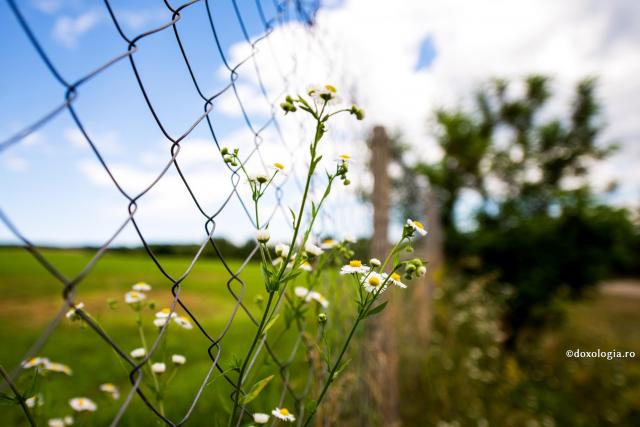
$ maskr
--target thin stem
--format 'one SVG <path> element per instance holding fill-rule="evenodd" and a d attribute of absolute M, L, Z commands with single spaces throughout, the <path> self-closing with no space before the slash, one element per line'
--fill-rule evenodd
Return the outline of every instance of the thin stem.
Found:
<path fill-rule="evenodd" d="M 229 425 L 232 425 L 233 421 L 235 418 L 239 403 L 240 393 L 242 385 L 244 374 L 251 356 L 259 339 L 262 335 L 262 331 L 265 325 L 268 316 L 269 310 L 273 300 L 274 292 L 269 292 L 268 300 L 261 320 L 253 340 L 246 357 L 245 358 L 238 377 L 238 381 L 235 392 L 234 401 L 234 405 L 232 415 L 229 420 Z M 243 417 L 241 413 L 239 417 Z"/>
<path fill-rule="evenodd" d="M 32 427 L 36 427 L 36 423 L 31 414 L 25 402 L 24 398 L 17 389 L 15 385 L 8 374 L 5 370 L 4 367 L 0 365 L 0 374 L 11 389 L 19 403 L 25 415 L 29 422 Z"/>

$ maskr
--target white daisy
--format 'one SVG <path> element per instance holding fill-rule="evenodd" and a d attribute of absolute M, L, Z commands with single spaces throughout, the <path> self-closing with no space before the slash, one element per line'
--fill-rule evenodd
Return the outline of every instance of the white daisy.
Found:
<path fill-rule="evenodd" d="M 270 238 L 270 234 L 268 230 L 266 229 L 258 229 L 256 233 L 256 238 L 258 242 L 262 243 L 266 243 L 268 242 Z"/>
<path fill-rule="evenodd" d="M 135 349 L 130 352 L 130 356 L 135 359 L 140 359 L 145 357 L 146 355 L 146 351 L 144 348 L 140 347 Z"/>
<path fill-rule="evenodd" d="M 384 283 L 386 278 L 381 274 L 375 272 L 371 272 L 371 273 L 364 277 L 361 282 L 363 287 L 366 292 L 372 293 L 376 292 L 381 293 L 386 289 L 386 284 L 382 289 L 380 288 Z"/>
<path fill-rule="evenodd" d="M 62 418 L 51 418 L 53 419 L 49 419 L 47 423 L 48 427 L 63 427 L 65 426 L 65 422 L 64 421 Z"/>
<path fill-rule="evenodd" d="M 72 371 L 70 367 L 64 364 L 60 363 L 53 362 L 49 362 L 44 365 L 44 368 L 48 371 L 54 372 L 63 373 L 67 375 L 72 375 Z"/>
<path fill-rule="evenodd" d="M 299 268 L 304 271 L 305 271 L 309 272 L 313 270 L 313 268 L 311 264 L 309 262 L 305 261 L 303 261 Z"/>
<path fill-rule="evenodd" d="M 182 316 L 174 317 L 174 321 L 178 324 L 183 328 L 189 330 L 193 329 L 193 326 L 190 321 L 186 317 Z"/>
<path fill-rule="evenodd" d="M 320 246 L 321 249 L 326 250 L 331 249 L 337 245 L 337 243 L 335 240 L 331 239 L 327 239 L 323 241 Z"/>
<path fill-rule="evenodd" d="M 370 267 L 363 265 L 360 260 L 351 260 L 348 265 L 342 266 L 340 273 L 341 275 L 350 274 L 364 274 L 369 273 Z"/>
<path fill-rule="evenodd" d="M 70 416 L 65 416 L 63 420 L 65 425 L 69 426 L 74 424 L 74 419 L 73 417 L 69 415 Z"/>
<path fill-rule="evenodd" d="M 354 235 L 350 233 L 349 233 L 345 235 L 344 240 L 345 242 L 350 243 L 356 243 L 356 239 Z"/>
<path fill-rule="evenodd" d="M 309 289 L 308 289 L 304 287 L 298 286 L 294 288 L 294 293 L 297 297 L 302 298 L 303 298 L 307 301 L 311 300 L 308 297 L 310 292 Z"/>
<path fill-rule="evenodd" d="M 338 161 L 346 163 L 351 163 L 352 159 L 352 157 L 348 154 L 345 153 L 338 156 L 337 159 Z"/>
<path fill-rule="evenodd" d="M 322 295 L 318 292 L 313 291 L 311 292 L 310 293 L 310 297 L 324 308 L 327 308 L 329 305 L 329 301 Z"/>
<path fill-rule="evenodd" d="M 371 266 L 375 267 L 379 267 L 381 266 L 381 262 L 380 260 L 376 258 L 371 258 L 369 262 Z"/>
<path fill-rule="evenodd" d="M 77 304 L 76 304 L 67 311 L 66 315 L 65 315 L 67 319 L 74 320 L 78 319 L 79 317 L 76 312 L 84 308 L 84 304 L 81 302 Z"/>
<path fill-rule="evenodd" d="M 324 251 L 319 247 L 312 243 L 308 242 L 307 241 L 304 248 L 306 253 L 316 257 L 321 255 Z"/>
<path fill-rule="evenodd" d="M 26 406 L 30 408 L 34 408 L 37 406 L 43 406 L 44 402 L 42 394 L 38 394 L 26 399 L 25 402 Z"/>
<path fill-rule="evenodd" d="M 169 318 L 158 318 L 154 319 L 153 323 L 156 327 L 161 328 L 166 324 L 169 322 Z"/>
<path fill-rule="evenodd" d="M 268 423 L 269 419 L 270 418 L 268 414 L 262 413 L 254 413 L 253 415 L 253 419 L 256 424 L 264 424 Z"/>
<path fill-rule="evenodd" d="M 130 291 L 126 293 L 124 297 L 125 303 L 130 304 L 138 303 L 142 301 L 146 298 L 146 295 L 140 292 L 136 291 Z"/>
<path fill-rule="evenodd" d="M 284 408 L 280 408 L 276 407 L 272 412 L 272 415 L 281 420 L 289 422 L 294 422 L 296 418 L 294 418 L 296 417 L 287 410 L 289 409 Z"/>
<path fill-rule="evenodd" d="M 22 362 L 21 366 L 25 369 L 27 369 L 35 367 L 40 367 L 40 366 L 44 367 L 50 363 L 49 359 L 42 357 L 34 357 L 32 358 Z"/>
<path fill-rule="evenodd" d="M 424 236 L 427 234 L 427 230 L 425 229 L 423 224 L 421 222 L 412 220 L 411 219 L 407 219 L 407 224 L 421 235 Z"/>
<path fill-rule="evenodd" d="M 275 253 L 280 257 L 285 257 L 289 254 L 290 248 L 288 245 L 280 243 L 275 246 Z"/>
<path fill-rule="evenodd" d="M 152 364 L 151 367 L 152 372 L 158 374 L 162 374 L 166 372 L 166 364 L 161 362 L 157 362 Z"/>
<path fill-rule="evenodd" d="M 173 312 L 172 312 L 170 308 L 164 308 L 155 314 L 156 318 L 166 319 L 166 318 L 170 317 L 174 318 L 177 317 L 177 313 Z"/>
<path fill-rule="evenodd" d="M 317 101 L 320 100 L 325 101 L 329 106 L 340 101 L 337 95 L 337 91 L 335 87 L 329 84 L 321 86 L 311 86 L 308 90 L 307 94 Z"/>
<path fill-rule="evenodd" d="M 87 411 L 91 412 L 96 411 L 97 407 L 96 403 L 90 399 L 85 397 L 80 397 L 78 398 L 74 398 L 69 401 L 69 404 L 72 409 L 78 412 Z"/>
<path fill-rule="evenodd" d="M 99 389 L 104 392 L 111 395 L 111 396 L 114 400 L 118 400 L 120 396 L 119 391 L 119 390 L 114 384 L 110 383 L 100 384 Z"/>
<path fill-rule="evenodd" d="M 182 355 L 177 354 L 173 354 L 171 358 L 173 364 L 178 365 L 184 365 L 186 362 L 186 357 Z"/>
<path fill-rule="evenodd" d="M 146 292 L 151 291 L 152 287 L 148 284 L 144 282 L 138 282 L 132 286 L 132 290 L 139 292 Z"/>
<path fill-rule="evenodd" d="M 408 288 L 406 287 L 408 286 L 401 282 L 401 276 L 397 273 L 392 273 L 389 277 L 386 273 L 384 274 L 385 280 L 388 276 L 388 281 L 397 286 L 401 288 Z"/>
<path fill-rule="evenodd" d="M 256 182 L 260 184 L 263 184 L 268 182 L 270 178 L 266 173 L 262 172 L 259 172 L 255 173 L 249 174 L 248 179 L 251 181 Z"/>

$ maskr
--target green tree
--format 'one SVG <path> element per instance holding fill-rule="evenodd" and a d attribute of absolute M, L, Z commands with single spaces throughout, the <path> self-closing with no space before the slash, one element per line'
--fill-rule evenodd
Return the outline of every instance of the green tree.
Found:
<path fill-rule="evenodd" d="M 474 109 L 440 110 L 436 112 L 437 140 L 443 152 L 442 160 L 434 164 L 418 164 L 413 171 L 427 177 L 440 202 L 447 256 L 468 272 L 482 274 L 497 273 L 496 285 L 512 288 L 513 295 L 508 302 L 505 319 L 511 333 L 508 345 L 514 344 L 519 333 L 527 327 L 543 324 L 553 317 L 552 302 L 560 295 L 579 296 L 584 290 L 612 272 L 632 269 L 634 261 L 630 255 L 638 240 L 638 232 L 626 211 L 598 204 L 586 178 L 590 166 L 606 157 L 615 147 L 601 144 L 602 121 L 599 104 L 595 95 L 596 83 L 594 79 L 584 79 L 577 84 L 566 117 L 549 117 L 549 106 L 552 95 L 549 78 L 533 74 L 520 83 L 521 94 L 513 95 L 515 84 L 495 79 L 475 95 Z M 475 226 L 472 232 L 461 228 L 457 207 L 466 202 L 463 195 L 474 192 L 481 201 L 474 214 Z"/>

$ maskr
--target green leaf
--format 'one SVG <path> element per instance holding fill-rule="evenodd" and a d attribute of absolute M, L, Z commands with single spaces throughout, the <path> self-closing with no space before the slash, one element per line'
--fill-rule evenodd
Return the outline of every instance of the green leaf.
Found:
<path fill-rule="evenodd" d="M 274 377 L 276 375 L 271 375 L 257 382 L 246 395 L 241 398 L 241 404 L 245 405 L 256 399 L 266 386 Z"/>
<path fill-rule="evenodd" d="M 263 337 L 268 331 L 275 323 L 278 319 L 280 315 L 279 313 L 278 313 L 270 320 L 264 328 L 262 332 Z"/>
<path fill-rule="evenodd" d="M 0 393 L 0 403 L 19 403 L 17 399 L 13 396 L 5 393 Z"/>
<path fill-rule="evenodd" d="M 330 380 L 334 381 L 345 368 L 350 363 L 351 359 L 348 359 L 340 364 L 336 370 L 333 375 L 333 378 Z"/>
<path fill-rule="evenodd" d="M 382 303 L 375 307 L 370 309 L 365 316 L 365 318 L 378 314 L 383 311 L 386 307 L 388 303 L 388 301 L 384 301 L 386 302 Z"/>

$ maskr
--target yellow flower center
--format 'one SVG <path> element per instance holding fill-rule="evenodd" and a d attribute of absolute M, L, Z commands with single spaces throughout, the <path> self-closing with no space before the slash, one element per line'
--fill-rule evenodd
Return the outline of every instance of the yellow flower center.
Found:
<path fill-rule="evenodd" d="M 280 408 L 280 412 L 283 416 L 287 416 L 291 413 L 286 408 L 282 408 L 281 410 Z"/>
<path fill-rule="evenodd" d="M 171 310 L 168 308 L 163 308 L 162 310 L 161 308 L 161 313 L 165 314 L 169 314 Z"/>
<path fill-rule="evenodd" d="M 323 242 L 325 244 L 334 244 L 335 242 L 335 241 L 331 239 L 328 239 Z"/>
<path fill-rule="evenodd" d="M 379 277 L 375 276 L 371 276 L 368 280 L 369 284 L 375 287 L 379 286 L 381 282 L 380 281 Z"/>
<path fill-rule="evenodd" d="M 275 162 L 274 164 L 274 168 L 275 167 L 280 170 L 284 170 L 285 168 L 286 167 L 282 164 L 278 162 Z"/>
<path fill-rule="evenodd" d="M 38 362 L 38 359 L 36 358 L 32 358 L 27 362 L 30 364 L 34 364 Z"/>
<path fill-rule="evenodd" d="M 329 91 L 336 94 L 337 90 L 334 86 L 330 85 L 326 84 L 328 85 L 325 85 L 325 88 Z"/>
<path fill-rule="evenodd" d="M 351 260 L 349 263 L 350 266 L 353 267 L 360 267 L 362 266 L 362 262 L 359 260 Z"/>
<path fill-rule="evenodd" d="M 131 297 L 133 298 L 137 298 L 139 295 L 136 291 L 132 291 L 130 294 Z"/>
<path fill-rule="evenodd" d="M 399 274 L 395 273 L 394 272 L 391 276 L 391 279 L 395 281 L 400 281 L 401 277 Z"/>
<path fill-rule="evenodd" d="M 414 224 L 417 228 L 424 229 L 424 227 L 422 223 L 418 221 L 413 221 Z"/>
<path fill-rule="evenodd" d="M 341 159 L 346 160 L 350 160 L 351 158 L 351 156 L 347 154 L 342 154 L 338 157 Z"/>

